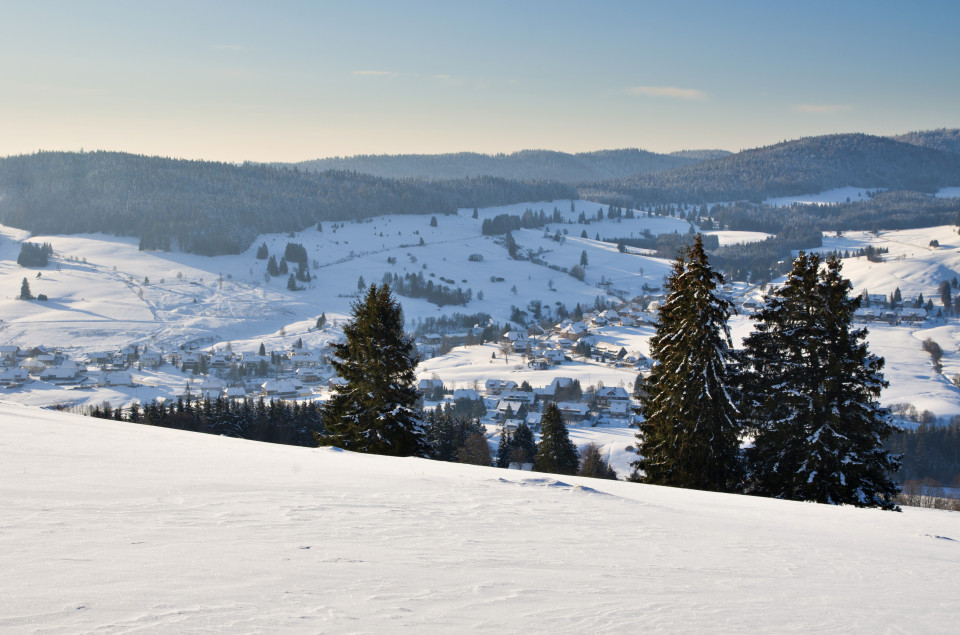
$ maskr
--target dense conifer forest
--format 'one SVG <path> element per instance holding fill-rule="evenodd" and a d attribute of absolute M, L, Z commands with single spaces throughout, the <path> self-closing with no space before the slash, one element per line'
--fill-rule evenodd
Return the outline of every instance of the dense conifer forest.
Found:
<path fill-rule="evenodd" d="M 572 154 L 545 150 L 528 150 L 507 154 L 488 155 L 468 152 L 430 155 L 364 155 L 313 160 L 292 164 L 300 169 L 315 170 L 349 170 L 383 177 L 400 178 L 459 179 L 484 175 L 523 180 L 549 180 L 570 183 L 611 179 L 690 165 L 704 159 L 730 154 L 724 151 L 691 151 L 669 154 L 658 154 L 637 149 L 619 149 Z"/>
<path fill-rule="evenodd" d="M 684 202 L 695 203 L 748 200 L 758 202 L 770 197 L 808 194 L 851 185 L 932 193 L 939 188 L 960 184 L 960 155 L 936 149 L 865 134 L 839 134 L 788 141 L 771 146 L 746 151 L 680 168 L 580 186 L 580 196 L 585 199 L 626 206 Z"/>
<path fill-rule="evenodd" d="M 260 233 L 300 231 L 321 221 L 361 219 L 383 214 L 424 213 L 450 213 L 461 207 L 478 207 L 575 197 L 575 189 L 558 183 L 526 182 L 489 177 L 442 181 L 395 180 L 343 171 L 313 172 L 251 164 L 238 165 L 143 156 L 110 152 L 44 152 L 0 159 L 0 223 L 37 233 L 74 233 L 103 232 L 139 237 L 143 249 L 172 249 L 207 255 L 217 255 L 243 252 Z"/>

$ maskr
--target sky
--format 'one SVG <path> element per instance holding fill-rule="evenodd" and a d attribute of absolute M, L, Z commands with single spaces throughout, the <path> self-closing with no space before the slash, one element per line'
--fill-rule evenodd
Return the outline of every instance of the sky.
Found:
<path fill-rule="evenodd" d="M 632 147 L 658 152 L 700 148 L 745 149 L 805 136 L 842 132 L 890 134 L 960 125 L 960 3 L 953 1 L 792 2 L 688 0 L 660 1 L 388 1 L 290 2 L 202 1 L 0 0 L 0 156 L 47 150 L 114 150 L 161 156 L 228 161 L 294 161 L 333 156 L 471 151 L 491 153 L 543 148 L 571 152 Z"/>

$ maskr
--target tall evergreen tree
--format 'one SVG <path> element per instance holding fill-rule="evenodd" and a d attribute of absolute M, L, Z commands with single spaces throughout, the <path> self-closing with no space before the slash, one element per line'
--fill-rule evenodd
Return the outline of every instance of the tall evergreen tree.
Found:
<path fill-rule="evenodd" d="M 417 405 L 419 395 L 416 389 L 414 369 L 418 360 L 412 339 L 404 333 L 401 307 L 392 297 L 389 286 L 372 284 L 367 290 L 365 298 L 353 304 L 352 320 L 343 326 L 345 341 L 334 345 L 334 357 L 331 362 L 338 375 L 347 381 L 334 389 L 334 394 L 324 407 L 324 421 L 329 434 L 319 438 L 322 445 L 335 445 L 348 450 L 398 456 L 428 456 L 429 446 Z"/>
<path fill-rule="evenodd" d="M 730 393 L 735 380 L 730 337 L 727 322 L 733 305 L 719 293 L 724 278 L 709 265 L 699 234 L 693 245 L 684 249 L 674 263 L 667 296 L 659 312 L 659 323 L 649 345 L 656 363 L 644 387 L 648 393 L 641 399 L 643 418 L 637 438 L 640 458 L 632 465 L 645 473 L 642 480 L 648 483 L 717 491 L 737 491 L 741 485 L 742 465 L 739 448 L 739 415 Z"/>
<path fill-rule="evenodd" d="M 765 308 L 755 316 L 754 332 L 745 340 L 745 415 L 755 435 L 754 447 L 747 452 L 751 472 L 748 491 L 779 498 L 892 509 L 897 488 L 889 476 L 898 469 L 899 460 L 884 449 L 883 441 L 897 429 L 891 424 L 888 412 L 877 401 L 885 382 L 882 375 L 883 359 L 869 353 L 865 341 L 866 329 L 851 329 L 854 312 L 859 307 L 860 297 L 850 298 L 851 283 L 841 275 L 841 261 L 833 256 L 823 264 L 819 256 L 800 253 L 785 283 L 767 297 Z"/>
<path fill-rule="evenodd" d="M 541 421 L 541 438 L 534 461 L 534 470 L 544 472 L 573 475 L 577 472 L 579 465 L 579 458 L 576 447 L 569 438 L 568 431 L 558 407 L 555 403 L 550 403 L 545 408 Z"/>

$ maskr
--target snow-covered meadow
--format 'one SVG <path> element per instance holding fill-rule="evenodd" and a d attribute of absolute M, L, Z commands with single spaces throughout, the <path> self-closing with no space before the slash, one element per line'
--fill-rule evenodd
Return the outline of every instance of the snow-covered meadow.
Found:
<path fill-rule="evenodd" d="M 960 514 L 909 507 L 900 514 L 434 462 L 280 446 L 93 419 L 3 403 L 0 414 L 0 631 L 13 632 L 243 631 L 352 632 L 438 631 L 587 632 L 953 631 L 960 616 Z"/>

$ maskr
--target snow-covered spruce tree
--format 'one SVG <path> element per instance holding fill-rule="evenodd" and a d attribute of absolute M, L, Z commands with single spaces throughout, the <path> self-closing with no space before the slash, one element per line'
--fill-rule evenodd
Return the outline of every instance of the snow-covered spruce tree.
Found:
<path fill-rule="evenodd" d="M 572 475 L 576 474 L 579 466 L 579 456 L 576 448 L 569 438 L 568 431 L 556 403 L 550 403 L 545 408 L 541 421 L 541 438 L 534 461 L 534 467 L 535 471 Z"/>
<path fill-rule="evenodd" d="M 334 345 L 333 367 L 345 383 L 336 387 L 323 412 L 327 434 L 317 438 L 322 445 L 333 445 L 353 451 L 400 456 L 428 456 L 429 446 L 422 422 L 422 413 L 417 409 L 418 393 L 414 384 L 417 355 L 411 338 L 404 333 L 402 309 L 392 296 L 388 286 L 372 284 L 367 290 L 365 298 L 354 303 L 352 318 L 343 328 L 345 342 Z"/>
<path fill-rule="evenodd" d="M 833 256 L 823 264 L 819 256 L 800 253 L 785 283 L 767 297 L 765 308 L 757 314 L 754 332 L 745 340 L 744 408 L 746 421 L 756 436 L 754 446 L 747 453 L 750 470 L 748 492 L 788 499 L 892 509 L 897 488 L 890 478 L 900 461 L 885 450 L 883 441 L 896 430 L 877 400 L 886 383 L 882 375 L 883 359 L 869 353 L 865 341 L 866 329 L 851 329 L 852 318 L 861 299 L 849 297 L 850 282 L 841 276 L 841 261 Z"/>
<path fill-rule="evenodd" d="M 709 265 L 699 234 L 693 245 L 683 250 L 674 263 L 667 296 L 659 312 L 659 323 L 650 343 L 651 354 L 656 362 L 644 386 L 646 393 L 640 401 L 644 420 L 637 435 L 639 459 L 632 464 L 637 469 L 634 478 L 647 483 L 715 491 L 738 491 L 742 483 L 742 459 L 739 448 L 739 415 L 729 388 L 735 384 L 728 320 L 733 305 L 718 292 L 724 278 Z"/>

